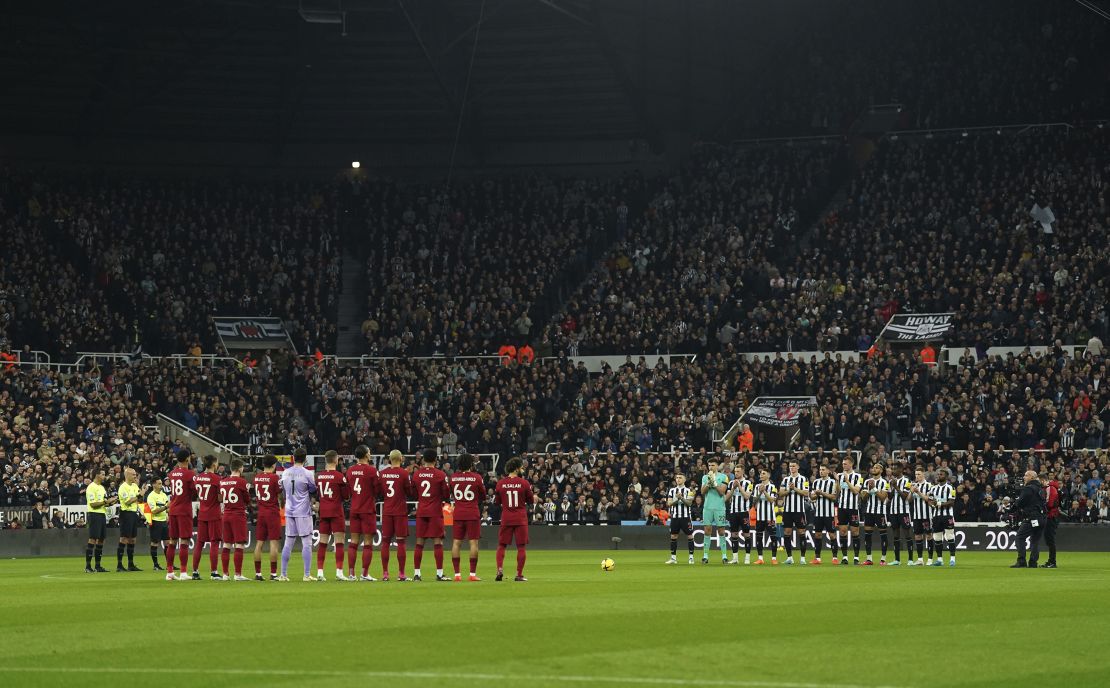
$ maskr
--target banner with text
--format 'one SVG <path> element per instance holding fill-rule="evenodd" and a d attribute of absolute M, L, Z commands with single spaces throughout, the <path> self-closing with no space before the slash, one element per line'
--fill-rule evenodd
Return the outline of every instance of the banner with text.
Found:
<path fill-rule="evenodd" d="M 215 316 L 213 320 L 217 333 L 225 349 L 230 350 L 260 350 L 286 348 L 296 351 L 281 319 L 276 317 L 235 317 Z"/>
<path fill-rule="evenodd" d="M 791 427 L 798 424 L 801 409 L 817 407 L 816 397 L 758 397 L 750 406 L 744 416 L 744 420 L 747 422 L 776 427 Z"/>
<path fill-rule="evenodd" d="M 879 338 L 889 342 L 900 342 L 919 343 L 940 340 L 949 332 L 953 325 L 954 313 L 934 313 L 930 314 L 897 314 L 892 317 L 880 333 Z"/>

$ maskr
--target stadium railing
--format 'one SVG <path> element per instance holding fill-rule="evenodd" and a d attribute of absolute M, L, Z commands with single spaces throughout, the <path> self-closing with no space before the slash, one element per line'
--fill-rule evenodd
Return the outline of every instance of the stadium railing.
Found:
<path fill-rule="evenodd" d="M 191 449 L 195 454 L 202 455 L 212 454 L 218 458 L 221 464 L 228 464 L 232 458 L 242 458 L 241 454 L 203 434 L 190 428 L 164 414 L 160 413 L 156 415 L 159 431 L 163 439 L 171 441 L 179 440 Z"/>

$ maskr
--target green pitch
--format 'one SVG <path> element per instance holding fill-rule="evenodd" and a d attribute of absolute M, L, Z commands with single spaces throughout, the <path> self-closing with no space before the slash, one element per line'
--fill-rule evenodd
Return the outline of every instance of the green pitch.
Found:
<path fill-rule="evenodd" d="M 483 552 L 480 583 L 348 583 L 168 582 L 153 573 L 85 575 L 80 558 L 0 561 L 0 686 L 374 686 L 761 686 L 765 688 L 857 686 L 1106 686 L 1110 678 L 1110 554 L 1061 554 L 1059 570 L 1010 570 L 1011 553 L 961 553 L 958 568 L 898 568 L 687 565 L 682 550 L 678 566 L 664 566 L 665 552 L 529 551 L 528 583 L 492 582 L 493 552 Z M 616 559 L 613 573 L 599 570 L 604 555 Z M 300 570 L 299 553 L 290 569 Z"/>

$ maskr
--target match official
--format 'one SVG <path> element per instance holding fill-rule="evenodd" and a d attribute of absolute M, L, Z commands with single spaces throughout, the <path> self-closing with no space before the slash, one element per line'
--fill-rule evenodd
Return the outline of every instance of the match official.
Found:
<path fill-rule="evenodd" d="M 141 571 L 134 563 L 134 551 L 140 515 L 141 503 L 141 489 L 137 482 L 137 474 L 135 470 L 127 467 L 124 471 L 124 482 L 119 486 L 118 495 L 120 505 L 119 518 L 119 525 L 120 531 L 117 549 L 117 565 L 116 572 Z M 128 566 L 124 568 L 123 559 L 125 551 L 128 558 Z"/>
<path fill-rule="evenodd" d="M 1039 555 L 1039 544 L 1046 520 L 1046 507 L 1042 486 L 1035 471 L 1029 470 L 1024 475 L 1024 486 L 1014 506 L 1014 512 L 1021 521 L 1017 533 L 1017 562 L 1010 568 L 1036 568 Z M 1030 540 L 1028 564 L 1026 560 L 1026 537 Z"/>
<path fill-rule="evenodd" d="M 108 571 L 101 566 L 103 543 L 106 533 L 107 507 L 116 501 L 117 497 L 108 498 L 103 483 L 105 476 L 104 470 L 99 470 L 95 475 L 92 482 L 86 488 L 87 523 L 89 535 L 86 550 L 86 573 L 104 573 Z M 92 565 L 95 556 L 95 569 Z"/>

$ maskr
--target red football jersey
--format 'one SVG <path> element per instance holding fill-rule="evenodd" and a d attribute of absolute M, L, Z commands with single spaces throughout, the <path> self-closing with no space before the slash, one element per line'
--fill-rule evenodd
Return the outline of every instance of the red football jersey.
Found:
<path fill-rule="evenodd" d="M 379 473 L 380 488 L 383 500 L 382 516 L 408 516 L 407 500 L 411 493 L 412 488 L 407 470 L 400 467 L 387 467 Z"/>
<path fill-rule="evenodd" d="M 238 512 L 245 513 L 249 502 L 249 492 L 246 480 L 240 476 L 231 476 L 222 479 L 219 484 L 219 497 L 225 513 L 230 512 Z"/>
<path fill-rule="evenodd" d="M 191 469 L 178 467 L 171 470 L 167 478 L 166 483 L 170 493 L 170 502 L 169 515 L 174 516 L 187 516 L 192 519 L 193 513 L 192 503 L 196 497 L 196 491 L 194 483 L 194 473 Z"/>
<path fill-rule="evenodd" d="M 501 525 L 528 525 L 528 508 L 533 500 L 533 493 L 530 483 L 522 477 L 509 477 L 499 479 L 495 489 L 498 501 L 502 508 Z"/>
<path fill-rule="evenodd" d="M 344 474 L 337 470 L 324 470 L 316 472 L 315 477 L 319 502 L 319 514 L 320 518 L 335 517 L 344 517 L 343 502 L 348 496 L 346 480 Z"/>
<path fill-rule="evenodd" d="M 476 472 L 459 472 L 452 475 L 450 479 L 451 495 L 454 502 L 454 520 L 477 520 L 481 518 L 481 507 L 486 495 L 486 491 L 482 477 Z"/>
<path fill-rule="evenodd" d="M 418 502 L 415 516 L 422 517 L 429 517 L 442 516 L 443 503 L 449 499 L 449 493 L 445 473 L 438 468 L 424 466 L 414 472 L 412 480 Z"/>
<path fill-rule="evenodd" d="M 198 516 L 198 520 L 217 520 L 221 517 L 219 486 L 220 478 L 214 473 L 204 472 L 193 475 L 197 498 L 200 503 Z"/>
<path fill-rule="evenodd" d="M 379 492 L 379 476 L 376 468 L 368 464 L 356 464 L 347 469 L 346 477 L 350 494 L 352 514 L 365 514 L 374 515 L 376 511 L 376 502 Z"/>
<path fill-rule="evenodd" d="M 279 497 L 281 493 L 280 476 L 276 473 L 259 472 L 254 475 L 253 482 L 253 487 L 259 511 L 275 512 L 280 509 Z"/>

